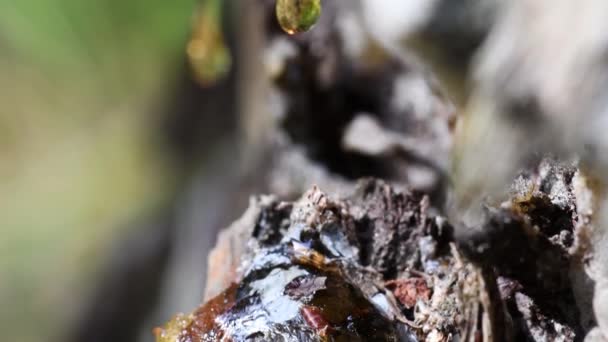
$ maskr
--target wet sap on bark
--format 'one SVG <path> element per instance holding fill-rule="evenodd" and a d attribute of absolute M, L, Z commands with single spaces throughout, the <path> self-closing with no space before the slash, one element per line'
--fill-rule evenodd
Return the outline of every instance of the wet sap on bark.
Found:
<path fill-rule="evenodd" d="M 187 326 L 181 326 L 174 330 L 180 331 L 172 341 L 215 341 L 225 339 L 235 341 L 361 341 L 367 340 L 390 341 L 398 341 L 398 332 L 393 323 L 382 315 L 357 287 L 348 282 L 338 267 L 319 253 L 302 246 L 297 241 L 289 244 L 270 248 L 255 257 L 242 282 L 229 288 L 196 311 Z M 176 319 L 163 331 L 170 331 L 172 324 L 179 325 L 184 319 Z"/>

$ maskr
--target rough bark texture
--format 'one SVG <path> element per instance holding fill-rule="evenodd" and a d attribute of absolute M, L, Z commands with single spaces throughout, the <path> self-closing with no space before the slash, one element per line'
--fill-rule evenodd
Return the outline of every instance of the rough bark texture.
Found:
<path fill-rule="evenodd" d="M 223 233 L 209 260 L 210 270 L 207 297 L 209 301 L 187 318 L 179 317 L 158 333 L 159 341 L 214 341 L 222 338 L 235 341 L 255 340 L 314 341 L 364 340 L 371 341 L 577 341 L 582 339 L 589 322 L 583 322 L 568 269 L 580 267 L 574 235 L 581 235 L 575 224 L 581 218 L 575 206 L 567 206 L 578 198 L 571 184 L 577 170 L 546 159 L 539 168 L 540 174 L 522 175 L 514 187 L 516 195 L 500 209 L 489 210 L 488 230 L 462 241 L 454 239 L 453 229 L 443 217 L 432 214 L 427 196 L 414 192 L 398 192 L 384 182 L 370 179 L 359 182 L 353 194 L 342 199 L 330 197 L 317 188 L 311 189 L 296 202 L 284 202 L 269 196 L 254 198 L 244 216 Z M 538 224 L 561 209 L 569 218 L 563 222 L 563 230 L 547 232 Z M 532 210 L 531 203 L 539 203 L 544 198 L 553 198 L 556 202 L 548 201 Z M 523 190 L 529 197 L 519 197 Z M 182 323 L 182 329 L 171 328 Z M 537 189 L 533 184 L 546 184 Z"/>

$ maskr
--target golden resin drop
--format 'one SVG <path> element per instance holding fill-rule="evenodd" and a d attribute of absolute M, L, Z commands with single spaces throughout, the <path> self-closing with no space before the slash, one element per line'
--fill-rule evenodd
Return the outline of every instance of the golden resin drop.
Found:
<path fill-rule="evenodd" d="M 222 0 L 204 0 L 196 13 L 196 18 L 191 37 L 186 50 L 192 71 L 197 81 L 203 86 L 211 86 L 225 77 L 229 72 L 232 64 L 230 52 L 225 42 L 222 30 Z"/>
<path fill-rule="evenodd" d="M 289 34 L 294 34 L 304 32 L 310 29 L 317 21 L 321 14 L 321 0 L 277 0 L 276 5 L 276 13 L 278 21 L 283 30 Z"/>

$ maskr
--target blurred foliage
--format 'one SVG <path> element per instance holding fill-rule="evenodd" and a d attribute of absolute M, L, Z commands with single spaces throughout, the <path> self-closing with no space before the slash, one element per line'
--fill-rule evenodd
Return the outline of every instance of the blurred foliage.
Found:
<path fill-rule="evenodd" d="M 152 130 L 164 99 L 168 96 L 183 62 L 184 47 L 188 37 L 195 1 L 131 0 L 0 0 L 0 224 L 3 234 L 0 244 L 0 302 L 4 309 L 0 311 L 0 322 L 4 341 L 57 341 L 90 289 L 111 242 L 132 218 L 162 204 L 170 195 L 174 186 L 171 170 L 165 163 Z"/>

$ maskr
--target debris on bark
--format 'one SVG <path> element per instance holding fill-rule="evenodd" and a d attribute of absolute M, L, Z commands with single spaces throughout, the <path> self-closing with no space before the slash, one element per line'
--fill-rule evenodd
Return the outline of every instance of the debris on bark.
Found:
<path fill-rule="evenodd" d="M 419 300 L 423 300 L 428 301 L 430 298 L 431 292 L 424 278 L 411 277 L 413 278 L 393 280 L 386 282 L 385 285 L 388 289 L 392 291 L 398 301 L 407 309 L 412 309 Z"/>

